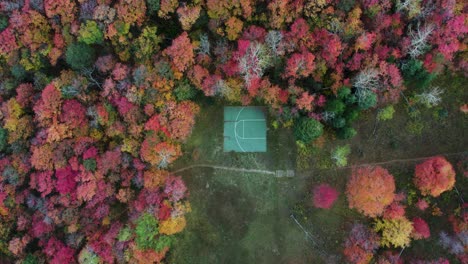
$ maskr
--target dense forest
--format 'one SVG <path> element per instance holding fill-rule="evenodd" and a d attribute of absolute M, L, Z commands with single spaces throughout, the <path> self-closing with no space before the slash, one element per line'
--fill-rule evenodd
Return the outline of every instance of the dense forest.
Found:
<path fill-rule="evenodd" d="M 183 154 L 183 147 L 191 133 L 201 109 L 199 102 L 209 98 L 227 105 L 261 105 L 267 107 L 274 129 L 292 129 L 298 146 L 308 144 L 328 132 L 338 140 L 353 138 L 357 133 L 353 125 L 363 112 L 379 109 L 380 120 L 390 119 L 398 101 L 413 106 L 431 107 L 439 104 L 443 90 L 430 84 L 436 76 L 447 71 L 468 75 L 468 3 L 462 0 L 191 0 L 18 0 L 0 2 L 0 260 L 13 263 L 163 263 L 171 250 L 174 235 L 183 231 L 187 224 L 186 215 L 192 210 L 188 198 L 189 191 L 182 178 L 170 172 L 170 165 Z M 409 219 L 405 216 L 404 198 L 396 192 L 394 177 L 383 167 L 354 168 L 346 187 L 349 207 L 376 221 L 372 227 L 356 222 L 343 245 L 343 254 L 349 263 L 369 263 L 379 247 L 407 247 L 412 239 L 424 239 L 430 236 L 428 225 L 421 217 Z M 411 176 L 420 195 L 417 205 L 422 211 L 429 207 L 424 197 L 436 197 L 454 188 L 456 172 L 453 165 L 441 155 L 419 163 Z M 468 212 L 450 216 L 454 234 L 446 234 L 446 247 L 463 263 L 467 263 Z M 314 204 L 320 208 L 330 208 L 338 195 L 332 186 L 322 185 L 314 189 Z M 382 263 L 400 263 L 397 254 L 380 257 Z M 336 155 L 336 162 L 342 156 L 350 150 L 342 149 Z M 425 263 L 449 263 L 440 259 Z M 467 105 L 461 105 L 461 110 L 467 113 Z"/>

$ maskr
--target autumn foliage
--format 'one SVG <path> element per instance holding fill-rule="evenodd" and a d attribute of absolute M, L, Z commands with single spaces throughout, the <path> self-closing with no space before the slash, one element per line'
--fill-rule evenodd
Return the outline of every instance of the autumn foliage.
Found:
<path fill-rule="evenodd" d="M 377 219 L 374 225 L 374 230 L 381 233 L 381 245 L 385 247 L 408 247 L 411 241 L 411 236 L 414 230 L 413 225 L 406 217 L 403 217 L 398 219 L 382 219 L 384 220 Z"/>
<path fill-rule="evenodd" d="M 463 1 L 370 1 L 218 0 L 194 1 L 158 0 L 25 0 L 0 2 L 0 253 L 12 263 L 161 263 L 170 249 L 173 235 L 182 231 L 186 224 L 184 214 L 191 210 L 186 198 L 188 191 L 182 180 L 169 172 L 171 164 L 182 155 L 182 146 L 190 136 L 200 107 L 193 101 L 203 95 L 237 105 L 261 104 L 267 106 L 276 126 L 293 127 L 296 139 L 306 144 L 333 130 L 339 138 L 349 138 L 357 134 L 352 126 L 360 111 L 397 103 L 403 93 L 411 95 L 414 85 L 426 87 L 435 76 L 446 68 L 466 72 L 466 37 L 468 29 Z M 353 170 L 346 192 L 350 206 L 370 217 L 383 216 L 385 224 L 403 221 L 404 201 L 393 201 L 395 187 L 392 176 L 384 169 L 365 167 Z M 423 195 L 437 196 L 454 187 L 455 174 L 451 165 L 443 157 L 434 157 L 416 167 L 414 182 Z M 365 263 L 375 249 L 375 238 L 361 229 L 348 244 L 347 257 L 356 263 Z M 314 205 L 320 208 L 330 208 L 338 194 L 330 187 L 321 186 L 314 191 Z M 362 237 L 371 239 L 371 244 L 364 244 Z M 428 204 L 420 201 L 419 208 L 427 208 Z"/>
<path fill-rule="evenodd" d="M 437 156 L 429 159 L 420 164 L 416 165 L 415 171 L 414 182 L 416 186 L 421 192 L 424 195 L 429 195 L 437 197 L 442 193 L 448 190 L 452 189 L 455 183 L 455 172 L 452 166 L 445 158 L 441 156 Z"/>
<path fill-rule="evenodd" d="M 327 184 L 322 184 L 313 188 L 313 203 L 315 207 L 320 208 L 328 209 L 331 208 L 338 197 L 339 193 L 333 188 Z"/>
<path fill-rule="evenodd" d="M 165 54 L 170 57 L 175 70 L 182 73 L 190 66 L 194 63 L 194 56 L 193 47 L 189 38 L 186 32 L 185 32 L 179 36 L 174 40 L 169 48 L 165 50 Z"/>
<path fill-rule="evenodd" d="M 370 262 L 379 246 L 380 238 L 377 233 L 362 224 L 357 223 L 353 225 L 351 230 L 346 240 L 345 240 L 343 253 L 349 263 L 363 264 L 371 263 Z"/>
<path fill-rule="evenodd" d="M 417 217 L 412 219 L 413 225 L 413 233 L 412 235 L 414 239 L 426 239 L 430 237 L 430 230 L 428 225 L 426 221 L 419 217 Z"/>
<path fill-rule="evenodd" d="M 372 217 L 380 216 L 384 212 L 384 208 L 394 200 L 395 185 L 393 176 L 384 168 L 378 166 L 376 167 L 363 167 L 354 169 L 350 178 L 348 181 L 346 191 L 350 208 L 354 208 L 366 215 Z"/>
<path fill-rule="evenodd" d="M 385 209 L 383 213 L 383 218 L 388 219 L 398 219 L 404 217 L 405 213 L 405 206 L 404 206 L 399 203 L 395 201 L 396 202 L 392 202 L 389 206 L 388 205 Z"/>

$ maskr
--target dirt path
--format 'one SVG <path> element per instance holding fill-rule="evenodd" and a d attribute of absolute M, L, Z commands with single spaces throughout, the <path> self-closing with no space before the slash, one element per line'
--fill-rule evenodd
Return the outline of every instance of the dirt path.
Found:
<path fill-rule="evenodd" d="M 387 161 L 381 162 L 370 163 L 366 163 L 360 164 L 337 168 L 335 169 L 347 169 L 355 167 L 369 166 L 382 165 L 395 163 L 399 162 L 403 162 L 418 161 L 427 159 L 436 156 L 455 156 L 468 153 L 467 151 L 461 151 L 463 152 L 446 153 L 433 155 L 425 157 L 410 158 L 404 159 L 395 159 Z"/>
<path fill-rule="evenodd" d="M 221 170 L 236 171 L 238 172 L 255 173 L 274 175 L 278 175 L 276 171 L 262 170 L 256 169 L 242 168 L 232 167 L 220 166 L 205 164 L 196 164 L 192 165 L 178 169 L 179 170 L 172 171 L 173 174 L 177 174 L 181 172 L 195 168 L 209 168 Z M 466 150 L 462 152 L 446 153 L 434 155 L 427 157 L 422 157 L 402 159 L 395 159 L 387 161 L 382 162 L 368 163 L 358 164 L 342 167 L 330 169 L 325 170 L 340 170 L 349 169 L 354 167 L 371 166 L 382 165 L 396 163 L 401 162 L 405 162 L 418 161 L 427 159 L 431 157 L 442 155 L 443 156 L 455 156 L 467 153 Z"/>
<path fill-rule="evenodd" d="M 242 168 L 230 167 L 220 166 L 205 164 L 194 164 L 196 165 L 191 165 L 177 170 L 172 172 L 172 173 L 177 174 L 181 172 L 195 168 L 210 168 L 214 169 L 225 170 L 241 172 L 253 173 L 268 174 L 274 175 L 277 173 L 274 171 L 263 170 L 253 169 Z"/>

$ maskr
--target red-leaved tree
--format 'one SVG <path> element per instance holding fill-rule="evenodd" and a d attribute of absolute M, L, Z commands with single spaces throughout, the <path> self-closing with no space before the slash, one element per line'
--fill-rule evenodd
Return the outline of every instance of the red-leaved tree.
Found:
<path fill-rule="evenodd" d="M 453 188 L 455 183 L 455 172 L 452 166 L 444 157 L 440 156 L 436 156 L 429 159 L 420 164 L 416 165 L 415 172 L 414 183 L 423 195 L 430 195 L 434 197 L 438 197 L 442 193 Z"/>
<path fill-rule="evenodd" d="M 163 52 L 170 57 L 173 65 L 176 70 L 182 73 L 190 66 L 194 63 L 194 55 L 193 46 L 188 36 L 187 32 L 183 32 L 180 36 L 173 40 L 172 45 Z"/>
<path fill-rule="evenodd" d="M 397 202 L 394 202 L 385 208 L 383 215 L 383 218 L 388 219 L 398 219 L 404 217 L 405 213 L 405 206 L 404 206 Z"/>
<path fill-rule="evenodd" d="M 428 225 L 426 221 L 425 222 L 422 218 L 416 217 L 412 219 L 413 225 L 413 231 L 412 235 L 414 239 L 426 239 L 430 237 L 430 230 Z"/>
<path fill-rule="evenodd" d="M 316 186 L 313 190 L 313 203 L 315 207 L 320 208 L 328 209 L 331 208 L 338 197 L 339 193 L 332 187 L 327 184 L 323 184 Z"/>

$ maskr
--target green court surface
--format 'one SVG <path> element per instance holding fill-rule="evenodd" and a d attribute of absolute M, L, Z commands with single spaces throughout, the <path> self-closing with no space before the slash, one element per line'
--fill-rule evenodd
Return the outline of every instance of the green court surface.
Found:
<path fill-rule="evenodd" d="M 231 151 L 238 152 L 266 152 L 267 148 L 266 133 L 266 121 L 264 112 L 262 107 L 224 107 L 224 151 L 227 152 Z"/>

